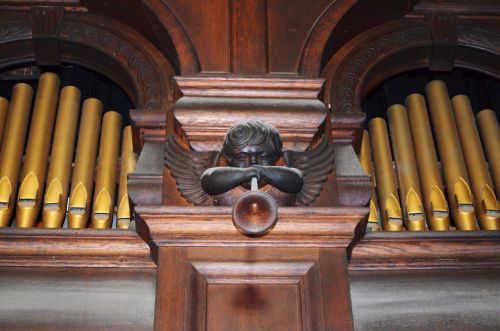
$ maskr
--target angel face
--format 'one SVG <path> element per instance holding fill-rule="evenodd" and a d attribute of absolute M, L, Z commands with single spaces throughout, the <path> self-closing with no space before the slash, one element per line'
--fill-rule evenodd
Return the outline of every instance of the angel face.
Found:
<path fill-rule="evenodd" d="M 242 168 L 246 168 L 255 165 L 272 166 L 276 164 L 281 155 L 277 155 L 275 147 L 271 141 L 267 140 L 260 144 L 256 145 L 251 145 L 242 147 L 232 151 L 234 153 L 225 156 L 229 166 L 233 167 Z"/>
<path fill-rule="evenodd" d="M 270 124 L 253 120 L 248 120 L 239 123 L 231 127 L 227 132 L 223 146 L 222 153 L 230 167 L 245 168 L 253 165 L 274 166 L 282 154 L 282 142 L 278 131 Z"/>

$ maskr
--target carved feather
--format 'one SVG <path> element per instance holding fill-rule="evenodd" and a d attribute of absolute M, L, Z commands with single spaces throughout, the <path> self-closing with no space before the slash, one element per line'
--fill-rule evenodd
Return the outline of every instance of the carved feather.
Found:
<path fill-rule="evenodd" d="M 301 206 L 306 206 L 315 201 L 321 192 L 325 183 L 333 168 L 334 157 L 333 152 L 333 148 L 324 135 L 321 141 L 315 148 L 303 152 L 289 151 L 284 151 L 284 156 L 287 166 L 297 168 L 303 173 L 304 183 L 301 191 L 297 194 L 296 201 L 296 205 Z"/>
<path fill-rule="evenodd" d="M 176 181 L 177 187 L 182 196 L 195 205 L 212 205 L 212 197 L 204 192 L 201 185 L 201 176 L 206 169 L 217 166 L 220 158 L 220 152 L 216 151 L 202 152 L 198 152 L 186 149 L 180 144 L 175 135 L 172 134 L 167 136 L 165 148 L 165 163 L 169 168 L 172 175 Z"/>

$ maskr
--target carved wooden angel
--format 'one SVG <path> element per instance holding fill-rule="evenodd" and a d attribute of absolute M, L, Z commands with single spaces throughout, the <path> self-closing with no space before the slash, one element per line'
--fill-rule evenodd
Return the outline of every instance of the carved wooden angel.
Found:
<path fill-rule="evenodd" d="M 316 147 L 302 152 L 282 150 L 282 141 L 278 131 L 271 124 L 250 120 L 233 125 L 228 131 L 221 151 L 198 152 L 185 149 L 173 134 L 168 136 L 166 145 L 165 162 L 176 181 L 178 190 L 187 200 L 195 205 L 212 205 L 231 206 L 237 198 L 250 189 L 250 180 L 256 176 L 259 184 L 259 190 L 267 193 L 273 197 L 279 206 L 306 206 L 313 202 L 319 195 L 333 167 L 333 147 L 324 136 L 321 141 Z M 280 160 L 284 161 L 284 166 L 275 166 Z"/>

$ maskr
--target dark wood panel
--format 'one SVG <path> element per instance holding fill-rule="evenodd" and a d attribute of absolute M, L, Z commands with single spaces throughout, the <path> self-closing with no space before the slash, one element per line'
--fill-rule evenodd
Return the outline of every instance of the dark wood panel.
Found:
<path fill-rule="evenodd" d="M 182 0 L 174 1 L 170 0 L 169 3 L 174 12 L 180 20 L 196 50 L 202 72 L 230 72 L 230 25 L 229 0 L 216 0 L 204 1 L 202 6 L 198 0 Z"/>
<path fill-rule="evenodd" d="M 156 269 L 150 269 L 77 268 L 76 268 L 0 268 L 0 329 L 7 330 L 153 330 L 153 325 Z"/>
<path fill-rule="evenodd" d="M 271 73 L 288 72 L 298 72 L 302 48 L 312 28 L 321 14 L 332 1 L 328 0 L 302 1 L 304 0 L 267 0 L 269 59 L 269 70 Z"/>
<path fill-rule="evenodd" d="M 243 331 L 256 330 L 302 330 L 306 331 L 327 330 L 353 330 L 352 317 L 344 248 L 325 249 L 303 248 L 275 248 L 271 250 L 264 247 L 193 247 L 160 247 L 159 252 L 155 327 L 159 330 L 207 330 L 228 331 L 239 330 Z"/>
<path fill-rule="evenodd" d="M 300 295 L 298 286 L 294 285 L 249 285 L 245 286 L 231 285 L 209 285 L 207 295 L 208 299 L 207 310 L 207 326 L 206 330 L 212 331 L 225 330 L 263 330 L 286 331 L 302 331 L 300 317 Z"/>
<path fill-rule="evenodd" d="M 231 72 L 238 74 L 263 74 L 267 72 L 268 64 L 268 58 L 267 51 L 268 47 L 267 34 L 266 0 L 240 0 L 238 1 L 230 1 L 231 7 Z"/>
<path fill-rule="evenodd" d="M 465 271 L 425 271 L 350 272 L 351 296 L 353 306 L 355 329 L 374 331 L 404 330 L 408 331 L 433 330 L 475 331 L 484 330 L 498 330 L 500 326 L 500 270 Z"/>

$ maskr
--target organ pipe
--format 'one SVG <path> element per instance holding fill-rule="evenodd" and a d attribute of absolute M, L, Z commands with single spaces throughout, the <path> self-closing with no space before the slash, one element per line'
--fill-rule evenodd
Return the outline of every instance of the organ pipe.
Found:
<path fill-rule="evenodd" d="M 486 165 L 486 161 L 479 136 L 470 102 L 468 97 L 464 95 L 458 95 L 452 98 L 453 111 L 457 126 L 467 170 L 471 181 L 472 190 L 475 200 L 475 204 L 481 229 L 488 230 L 500 230 L 500 212 L 497 199 L 493 190 L 493 183 Z"/>
<path fill-rule="evenodd" d="M 406 98 L 406 103 L 415 152 L 417 168 L 419 173 L 423 200 L 426 216 L 430 229 L 434 231 L 444 231 L 449 230 L 450 224 L 448 204 L 446 200 L 443 182 L 439 169 L 437 157 L 426 105 L 424 97 L 419 94 L 411 94 Z"/>
<path fill-rule="evenodd" d="M 389 125 L 399 185 L 399 190 L 402 201 L 402 207 L 404 214 L 406 229 L 410 231 L 426 231 L 425 215 L 421 197 L 420 186 L 417 170 L 409 124 L 405 107 L 401 105 L 394 105 L 388 108 Z"/>
<path fill-rule="evenodd" d="M 380 219 L 378 210 L 379 208 L 377 200 L 377 197 L 373 167 L 370 144 L 369 139 L 369 135 L 367 130 L 363 130 L 362 142 L 361 146 L 360 159 L 360 163 L 363 169 L 367 174 L 371 176 L 372 188 L 372 193 L 370 201 L 370 212 L 368 218 L 368 224 L 372 227 L 372 231 L 376 231 L 380 230 Z"/>
<path fill-rule="evenodd" d="M 100 141 L 97 173 L 96 177 L 95 190 L 92 214 L 92 227 L 100 229 L 110 228 L 113 220 L 113 212 L 116 184 L 116 169 L 120 139 L 121 117 L 117 112 L 110 111 L 105 113 L 103 120 L 103 128 Z"/>
<path fill-rule="evenodd" d="M 399 201 L 396 178 L 392 164 L 392 158 L 385 120 L 381 118 L 374 118 L 369 123 L 370 143 L 371 143 L 377 189 L 384 231 L 403 231 L 403 218 Z"/>
<path fill-rule="evenodd" d="M 442 81 L 436 80 L 429 82 L 426 86 L 426 92 L 429 104 L 430 113 L 438 148 L 439 155 L 443 169 L 445 181 L 449 199 L 450 207 L 456 227 L 460 230 L 476 230 L 477 226 L 475 214 L 474 202 L 470 188 L 469 181 L 461 150 L 460 142 L 452 113 L 451 105 L 446 86 Z"/>
<path fill-rule="evenodd" d="M 21 164 L 31 110 L 31 105 L 33 94 L 32 88 L 28 85 L 23 83 L 19 83 L 14 86 L 4 133 L 0 157 L 0 226 L 3 227 L 9 226 L 14 208 L 14 202 L 16 198 L 17 189 L 18 185 L 19 171 Z"/>
<path fill-rule="evenodd" d="M 499 146 L 500 138 L 500 130 L 496 116 L 494 111 L 490 109 L 484 109 L 478 113 L 476 117 L 481 137 L 482 142 L 484 146 L 487 158 L 494 182 L 496 191 L 497 198 L 500 197 L 500 150 Z"/>
<path fill-rule="evenodd" d="M 132 129 L 130 125 L 123 129 L 122 139 L 121 158 L 119 189 L 118 199 L 117 220 L 117 229 L 128 229 L 131 219 L 131 211 L 129 197 L 127 187 L 127 181 L 128 174 L 132 172 L 135 166 L 137 159 L 137 157 L 133 150 L 132 135 Z"/>
<path fill-rule="evenodd" d="M 102 104 L 98 99 L 91 98 L 84 101 L 82 116 L 79 131 L 75 162 L 71 185 L 68 215 L 68 223 L 70 228 L 82 228 L 86 227 L 88 222 L 90 211 L 92 197 L 95 168 L 102 112 Z"/>
<path fill-rule="evenodd" d="M 25 159 L 20 182 L 20 188 L 18 194 L 16 214 L 16 225 L 19 227 L 34 227 L 42 202 L 42 195 L 45 182 L 49 151 L 56 113 L 56 109 L 60 82 L 58 76 L 52 73 L 43 73 L 40 78 L 38 85 L 25 155 Z"/>
<path fill-rule="evenodd" d="M 77 123 L 79 113 L 80 97 L 80 90 L 72 85 L 62 88 L 61 92 L 54 136 L 51 152 L 51 159 L 47 179 L 47 186 L 44 197 L 44 202 L 42 216 L 43 225 L 47 228 L 55 228 L 59 227 L 63 224 L 66 213 L 67 200 L 69 187 Z"/>

